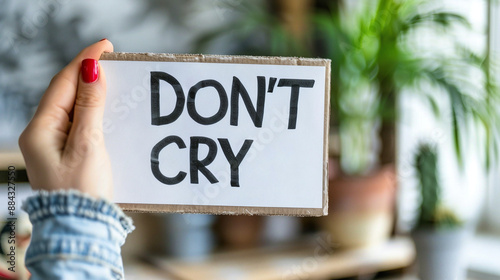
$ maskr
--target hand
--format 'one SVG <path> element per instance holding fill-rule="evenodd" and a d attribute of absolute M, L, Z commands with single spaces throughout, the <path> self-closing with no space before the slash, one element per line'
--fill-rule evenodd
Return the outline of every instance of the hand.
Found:
<path fill-rule="evenodd" d="M 62 71 L 55 75 L 42 98 L 33 118 L 19 138 L 19 144 L 25 160 L 28 177 L 33 189 L 40 189 L 50 191 L 65 189 L 74 189 L 97 198 L 112 198 L 113 188 L 110 162 L 104 143 L 102 128 L 102 121 L 105 102 L 106 84 L 104 72 L 97 61 L 103 52 L 113 52 L 113 45 L 107 40 L 103 39 L 80 52 Z"/>

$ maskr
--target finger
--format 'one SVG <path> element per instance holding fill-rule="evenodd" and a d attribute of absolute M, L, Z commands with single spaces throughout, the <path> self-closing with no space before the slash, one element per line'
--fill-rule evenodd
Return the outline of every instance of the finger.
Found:
<path fill-rule="evenodd" d="M 61 161 L 64 166 L 76 166 L 83 171 L 86 168 L 94 168 L 101 166 L 106 154 L 103 137 L 102 128 L 102 121 L 104 110 L 106 91 L 106 82 L 104 74 L 101 67 L 96 59 L 84 59 L 81 63 L 81 67 L 78 84 L 75 102 L 73 122 L 63 148 Z"/>
<path fill-rule="evenodd" d="M 74 115 L 72 129 L 86 130 L 91 129 L 98 129 L 102 128 L 102 120 L 104 111 L 106 92 L 106 83 L 105 74 L 97 60 L 93 59 L 86 59 L 82 61 L 81 69 L 74 109 Z"/>
<path fill-rule="evenodd" d="M 47 125 L 61 131 L 66 131 L 70 119 L 69 115 L 75 103 L 81 63 L 84 59 L 89 58 L 98 60 L 103 52 L 113 52 L 113 44 L 107 40 L 103 40 L 84 49 L 62 70 L 53 78 L 47 90 L 41 100 L 36 113 L 33 119 L 35 121 L 40 121 Z"/>

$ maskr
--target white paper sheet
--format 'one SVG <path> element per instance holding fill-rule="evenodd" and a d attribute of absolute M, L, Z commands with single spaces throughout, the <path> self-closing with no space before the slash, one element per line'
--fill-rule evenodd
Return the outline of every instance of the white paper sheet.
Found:
<path fill-rule="evenodd" d="M 115 188 L 115 203 L 200 205 L 309 208 L 321 208 L 323 201 L 323 151 L 325 103 L 325 67 L 318 66 L 262 65 L 170 62 L 116 61 L 99 61 L 107 78 L 107 97 L 104 124 L 106 145 L 111 158 Z M 186 97 L 181 115 L 172 123 L 152 126 L 151 72 L 161 72 L 166 73 L 178 80 Z M 187 104 L 190 88 L 202 80 L 215 80 L 224 88 L 229 105 L 225 114 L 218 122 L 208 125 L 197 123 L 189 114 Z M 239 103 L 238 126 L 230 125 L 233 77 L 237 77 L 246 89 L 255 107 L 258 90 L 258 76 L 264 77 L 266 89 L 262 127 L 255 127 L 241 97 Z M 217 149 L 215 159 L 206 167 L 217 179 L 218 183 L 211 183 L 202 173 L 198 172 L 199 184 L 191 184 L 190 163 L 191 137 L 205 137 L 215 141 Z M 176 144 L 169 144 L 160 151 L 158 159 L 160 172 L 167 177 L 173 177 L 181 171 L 187 174 L 179 184 L 168 185 L 161 182 L 153 175 L 151 157 L 153 147 L 166 137 L 172 135 L 180 137 L 187 148 L 180 149 Z M 220 99 L 215 87 L 208 86 L 197 91 L 194 101 L 195 111 L 204 118 L 214 115 L 220 108 Z M 231 187 L 230 166 L 218 140 L 225 137 L 236 155 L 246 140 L 254 140 L 239 166 L 239 187 Z M 277 87 L 281 79 L 314 80 L 314 86 L 310 88 L 303 87 L 299 89 L 296 125 L 295 129 L 288 129 L 292 88 L 288 86 Z M 164 116 L 173 112 L 177 99 L 172 86 L 161 79 L 159 83 L 160 115 Z M 208 147 L 200 143 L 197 157 L 201 160 L 207 155 Z M 268 92 L 271 76 L 276 78 L 275 86 Z"/>

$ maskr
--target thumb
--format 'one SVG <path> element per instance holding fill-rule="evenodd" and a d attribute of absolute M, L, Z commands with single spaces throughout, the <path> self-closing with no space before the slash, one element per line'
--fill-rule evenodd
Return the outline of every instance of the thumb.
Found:
<path fill-rule="evenodd" d="M 84 59 L 81 64 L 81 68 L 74 108 L 73 126 L 78 130 L 98 129 L 102 129 L 102 121 L 105 103 L 106 91 L 106 82 L 104 74 L 98 61 L 94 59 Z"/>
<path fill-rule="evenodd" d="M 106 83 L 104 73 L 97 60 L 93 59 L 84 59 L 81 64 L 74 108 L 73 123 L 72 123 L 65 149 L 70 154 L 75 152 L 81 156 L 89 152 L 95 148 L 103 149 L 103 139 L 102 126 L 105 103 L 106 91 Z"/>

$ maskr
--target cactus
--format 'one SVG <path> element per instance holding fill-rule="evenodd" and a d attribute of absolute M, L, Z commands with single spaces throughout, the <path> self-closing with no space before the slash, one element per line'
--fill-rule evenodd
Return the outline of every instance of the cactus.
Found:
<path fill-rule="evenodd" d="M 438 176 L 438 159 L 435 147 L 427 144 L 422 144 L 418 149 L 417 155 L 415 159 L 415 167 L 417 171 L 420 187 L 422 201 L 421 202 L 417 226 L 450 227 L 455 227 L 461 225 L 462 223 L 455 213 L 451 210 L 441 205 L 441 188 Z"/>
<path fill-rule="evenodd" d="M 437 169 L 437 155 L 435 149 L 429 145 L 424 144 L 419 147 L 415 162 L 416 168 L 417 169 L 420 186 L 421 196 L 422 202 L 421 200 L 420 213 L 418 223 L 422 225 L 425 224 L 433 223 L 434 219 L 434 215 L 436 212 L 440 198 L 441 192 L 438 180 Z"/>

